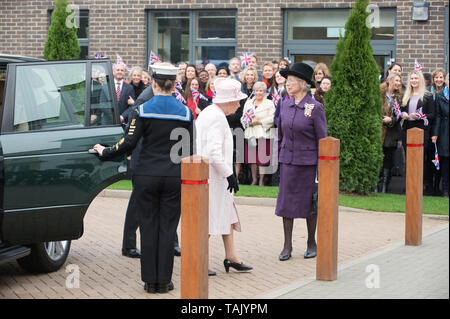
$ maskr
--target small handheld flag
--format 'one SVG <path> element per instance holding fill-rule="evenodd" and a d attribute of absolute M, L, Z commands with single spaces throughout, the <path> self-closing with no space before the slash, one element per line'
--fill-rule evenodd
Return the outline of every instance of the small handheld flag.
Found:
<path fill-rule="evenodd" d="M 117 56 L 116 64 L 120 64 L 123 65 L 128 72 L 130 71 L 130 67 L 129 69 L 128 67 L 124 62 L 122 58 L 118 55 Z"/>
<path fill-rule="evenodd" d="M 244 114 L 241 121 L 244 127 L 245 128 L 249 127 L 250 124 L 255 117 L 255 114 L 253 109 L 248 109 Z"/>
<path fill-rule="evenodd" d="M 192 94 L 194 99 L 197 101 L 200 99 L 208 101 L 208 99 L 197 90 L 196 89 L 192 89 Z"/>
<path fill-rule="evenodd" d="M 399 120 L 401 116 L 400 106 L 397 100 L 398 99 L 394 99 L 393 103 L 392 104 L 392 108 L 393 112 L 396 117 L 397 120 Z"/>
<path fill-rule="evenodd" d="M 184 98 L 180 92 L 179 92 L 177 88 L 175 88 L 173 92 L 173 95 L 174 93 L 176 99 L 184 104 L 186 104 L 186 102 Z"/>
<path fill-rule="evenodd" d="M 416 71 L 422 72 L 423 68 L 422 64 L 420 64 L 417 60 L 416 58 L 414 67 Z"/>
<path fill-rule="evenodd" d="M 434 165 L 435 165 L 437 170 L 441 169 L 440 168 L 439 160 L 438 151 L 436 143 L 435 144 L 435 159 L 433 160 L 432 161 Z"/>
<path fill-rule="evenodd" d="M 95 59 L 99 59 L 106 58 L 106 56 L 101 55 L 103 54 L 95 53 L 94 56 Z"/>
<path fill-rule="evenodd" d="M 275 105 L 278 103 L 280 96 L 278 91 L 275 87 L 272 93 L 272 99 Z"/>
<path fill-rule="evenodd" d="M 426 114 L 423 113 L 423 109 L 422 107 L 418 109 L 417 110 L 415 114 L 418 116 L 419 116 L 419 120 L 423 120 L 424 121 L 424 125 L 427 126 L 428 126 L 428 119 L 426 115 Z"/>
<path fill-rule="evenodd" d="M 254 56 L 252 55 L 254 54 L 246 52 L 248 53 L 245 53 L 241 54 L 240 58 L 241 60 L 241 66 L 244 67 L 248 66 L 249 63 L 251 58 Z"/>
<path fill-rule="evenodd" d="M 152 51 L 151 52 L 149 57 L 149 61 L 148 63 L 149 67 L 154 64 L 154 63 L 159 62 L 161 61 L 157 55 Z"/>

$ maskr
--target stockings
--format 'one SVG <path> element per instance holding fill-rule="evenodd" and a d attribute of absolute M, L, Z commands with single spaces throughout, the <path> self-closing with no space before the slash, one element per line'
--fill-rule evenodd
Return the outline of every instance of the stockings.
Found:
<path fill-rule="evenodd" d="M 292 235 L 293 229 L 294 219 L 283 217 L 284 241 L 284 246 L 281 254 L 290 254 L 292 250 Z M 315 252 L 317 248 L 315 239 L 315 235 L 317 222 L 317 214 L 315 216 L 306 220 L 308 234 L 307 247 L 307 253 Z"/>

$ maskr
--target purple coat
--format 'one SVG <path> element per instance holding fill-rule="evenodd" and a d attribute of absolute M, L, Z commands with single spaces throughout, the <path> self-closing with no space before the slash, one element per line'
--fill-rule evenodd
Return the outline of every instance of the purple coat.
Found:
<path fill-rule="evenodd" d="M 289 218 L 312 218 L 311 211 L 312 195 L 317 189 L 317 185 L 315 181 L 317 169 L 318 157 L 318 144 L 320 139 L 327 136 L 325 112 L 322 104 L 316 101 L 311 96 L 306 95 L 298 105 L 295 105 L 294 98 L 288 99 L 284 99 L 280 104 L 280 110 L 278 120 L 279 155 L 280 171 L 280 182 L 279 191 L 277 199 L 276 212 L 277 216 Z M 310 117 L 304 114 L 308 113 L 305 104 L 314 105 L 310 113 Z"/>
<path fill-rule="evenodd" d="M 280 114 L 277 120 L 279 147 L 279 163 L 295 165 L 317 165 L 318 159 L 318 146 L 319 140 L 327 136 L 326 121 L 324 109 L 323 105 L 315 100 L 307 94 L 297 106 L 296 106 L 293 98 L 283 100 L 280 104 Z M 305 115 L 305 104 L 313 104 L 314 106 L 309 117 Z"/>

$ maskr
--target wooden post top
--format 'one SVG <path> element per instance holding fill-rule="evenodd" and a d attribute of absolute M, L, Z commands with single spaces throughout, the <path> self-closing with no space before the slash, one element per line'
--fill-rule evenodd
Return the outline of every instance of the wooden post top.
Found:
<path fill-rule="evenodd" d="M 329 137 L 323 138 L 319 140 L 319 157 L 338 157 L 340 154 L 340 140 L 330 136 Z"/>
<path fill-rule="evenodd" d="M 198 155 L 193 155 L 182 159 L 181 164 L 181 179 L 184 181 L 201 181 L 209 179 L 209 163 L 207 159 Z"/>
<path fill-rule="evenodd" d="M 423 144 L 424 142 L 424 133 L 423 129 L 420 129 L 416 127 L 417 128 L 408 129 L 407 132 L 407 144 Z"/>

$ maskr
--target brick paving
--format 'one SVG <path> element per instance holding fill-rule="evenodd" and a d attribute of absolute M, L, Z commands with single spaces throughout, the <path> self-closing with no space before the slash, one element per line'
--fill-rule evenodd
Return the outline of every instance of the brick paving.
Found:
<path fill-rule="evenodd" d="M 128 198 L 111 198 L 99 196 L 94 200 L 86 214 L 84 235 L 78 240 L 72 242 L 71 251 L 66 263 L 59 271 L 49 274 L 34 275 L 25 272 L 13 261 L 0 265 L 0 298 L 27 299 L 35 298 L 86 299 L 92 298 L 137 299 L 169 299 L 180 298 L 180 257 L 175 257 L 173 280 L 176 289 L 167 294 L 148 294 L 144 292 L 140 276 L 140 260 L 121 257 L 122 230 Z M 234 234 L 238 256 L 246 263 L 254 267 L 252 273 L 241 273 L 231 272 L 226 274 L 223 265 L 224 251 L 222 239 L 216 236 L 210 239 L 210 257 L 209 268 L 217 272 L 217 276 L 209 278 L 209 298 L 226 298 L 257 299 L 269 296 L 279 297 L 280 290 L 300 281 L 310 279 L 315 273 L 315 259 L 304 260 L 303 255 L 306 245 L 306 225 L 304 220 L 296 220 L 294 226 L 293 257 L 285 262 L 277 261 L 283 242 L 282 220 L 274 214 L 273 205 L 254 206 L 238 204 L 243 232 Z M 404 240 L 404 214 L 368 212 L 341 208 L 339 218 L 339 265 L 347 264 L 401 242 Z M 428 231 L 448 225 L 448 218 L 424 216 L 423 223 L 424 234 Z M 72 264 L 78 266 L 80 278 L 79 288 L 71 287 Z M 448 282 L 448 261 L 446 265 L 447 277 L 441 277 Z M 448 236 L 446 237 L 447 251 L 442 253 L 448 255 Z M 428 247 L 425 240 L 424 249 Z M 340 281 L 347 277 L 341 276 Z"/>

